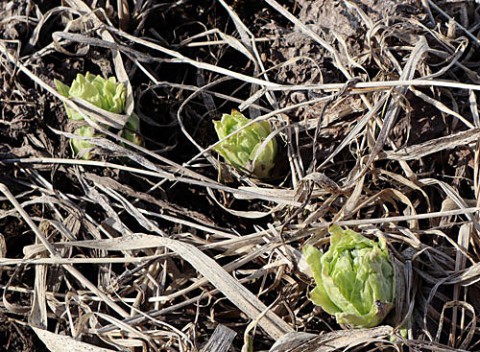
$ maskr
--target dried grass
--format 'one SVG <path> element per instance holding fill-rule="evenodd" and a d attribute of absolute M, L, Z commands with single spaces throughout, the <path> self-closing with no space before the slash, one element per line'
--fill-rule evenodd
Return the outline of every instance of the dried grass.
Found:
<path fill-rule="evenodd" d="M 362 22 L 362 50 L 356 53 L 350 40 L 331 30 L 316 30 L 298 16 L 297 11 L 274 0 L 265 0 L 265 16 L 286 35 L 274 36 L 256 22 L 244 17 L 241 2 L 232 7 L 223 0 L 198 6 L 185 2 L 158 4 L 152 1 L 119 1 L 112 8 L 93 8 L 80 0 L 65 0 L 64 6 L 16 6 L 14 0 L 2 6 L 0 28 L 5 38 L 0 41 L 1 135 L 13 137 L 0 143 L 0 320 L 8 319 L 10 326 L 29 326 L 51 351 L 200 351 L 254 350 L 289 351 L 374 351 L 411 349 L 417 351 L 455 351 L 480 349 L 478 327 L 480 264 L 479 210 L 480 122 L 476 93 L 479 89 L 477 25 L 468 19 L 478 20 L 477 4 L 423 1 L 414 14 L 373 20 L 359 1 L 345 1 L 342 9 Z M 308 299 L 310 278 L 300 253 L 306 242 L 325 248 L 328 241 L 327 228 L 333 223 L 357 229 L 370 236 L 386 237 L 397 268 L 398 295 L 395 312 L 379 328 L 345 331 Z M 212 151 L 216 144 L 211 121 L 232 106 L 242 110 L 255 121 L 269 120 L 274 128 L 271 138 L 277 138 L 283 149 L 274 176 L 263 183 L 222 163 Z M 128 88 L 127 114 L 114 117 L 79 101 L 68 100 L 53 90 L 52 78 L 63 78 L 74 65 L 92 66 L 93 52 L 102 53 L 112 71 Z M 73 137 L 63 115 L 61 102 L 82 113 L 88 123 L 106 137 L 92 139 L 96 160 L 76 160 L 70 156 L 67 139 Z M 135 108 L 139 114 L 148 147 L 134 145 L 95 121 L 117 128 Z M 211 21 L 177 23 L 165 39 L 150 23 L 161 13 L 200 17 Z M 313 48 L 281 59 L 272 55 L 288 37 L 292 33 Z M 308 62 L 327 76 L 314 79 L 281 79 L 283 72 L 302 70 Z M 216 28 L 207 13 L 214 9 L 219 22 Z M 72 67 L 65 68 L 58 58 L 64 58 Z M 149 132 L 164 133 L 165 141 Z"/>

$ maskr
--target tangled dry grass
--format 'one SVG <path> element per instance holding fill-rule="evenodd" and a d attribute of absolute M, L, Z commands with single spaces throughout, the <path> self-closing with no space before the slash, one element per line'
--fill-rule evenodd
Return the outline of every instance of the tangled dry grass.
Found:
<path fill-rule="evenodd" d="M 477 100 L 479 85 L 479 5 L 471 1 L 385 1 L 380 5 L 358 0 L 332 1 L 175 1 L 28 1 L 14 0 L 1 4 L 0 39 L 0 171 L 0 343 L 5 350 L 44 350 L 38 339 L 51 351 L 260 351 L 391 351 L 480 351 L 480 330 L 476 323 L 480 306 L 480 227 L 479 223 L 480 117 Z M 395 310 L 380 328 L 345 330 L 307 299 L 311 280 L 300 252 L 305 242 L 326 248 L 329 226 L 333 223 L 353 228 L 369 236 L 386 238 L 397 269 L 397 298 Z M 117 76 L 127 87 L 127 113 L 134 111 L 141 117 L 144 146 L 135 145 L 87 117 L 88 122 L 106 137 L 93 139 L 95 160 L 76 160 L 67 145 L 72 130 L 62 104 L 86 113 L 82 102 L 66 99 L 54 90 L 53 78 L 70 82 L 78 71 Z M 273 176 L 262 182 L 223 163 L 213 151 L 216 141 L 211 121 L 235 107 L 257 121 L 269 120 L 281 149 Z"/>

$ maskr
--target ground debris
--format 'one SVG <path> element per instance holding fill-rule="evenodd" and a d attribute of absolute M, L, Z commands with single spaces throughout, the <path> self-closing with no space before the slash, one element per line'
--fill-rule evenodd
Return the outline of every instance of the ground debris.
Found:
<path fill-rule="evenodd" d="M 10 351 L 60 350 L 64 346 L 91 351 L 229 351 L 254 350 L 329 351 L 339 349 L 379 351 L 403 349 L 446 351 L 478 350 L 480 338 L 478 329 L 480 240 L 478 220 L 480 183 L 478 88 L 480 4 L 473 1 L 264 0 L 183 1 L 160 3 L 153 1 L 13 0 L 0 3 L 0 330 L 0 342 Z M 384 237 L 396 268 L 398 296 L 394 312 L 378 328 L 350 331 L 309 301 L 312 280 L 300 254 L 305 243 L 327 250 L 329 225 L 348 226 L 368 237 Z M 214 122 L 233 110 L 272 126 L 263 144 L 274 138 L 279 148 L 271 174 L 260 181 L 245 169 L 233 167 L 218 155 Z M 126 109 L 108 129 L 102 122 L 109 117 L 85 103 L 57 93 L 54 79 L 70 84 L 79 72 L 114 77 L 125 85 Z M 68 120 L 65 107 L 79 110 L 86 118 L 80 122 L 95 129 L 89 159 L 77 159 L 69 144 L 79 121 Z M 125 121 L 134 113 L 138 116 L 142 143 L 133 144 L 122 138 Z M 217 334 L 223 331 L 224 344 L 218 345 Z"/>

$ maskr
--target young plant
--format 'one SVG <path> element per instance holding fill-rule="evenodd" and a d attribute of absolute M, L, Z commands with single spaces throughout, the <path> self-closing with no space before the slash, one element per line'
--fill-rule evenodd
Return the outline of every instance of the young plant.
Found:
<path fill-rule="evenodd" d="M 215 151 L 221 155 L 228 163 L 240 169 L 246 170 L 259 178 L 264 178 L 268 177 L 275 164 L 275 159 L 277 151 L 277 145 L 275 139 L 273 138 L 265 142 L 271 131 L 270 124 L 266 121 L 256 122 L 246 127 L 243 127 L 252 121 L 234 109 L 231 114 L 223 114 L 221 120 L 213 122 L 215 130 L 220 140 L 233 133 L 233 135 L 220 143 L 215 147 Z"/>
<path fill-rule="evenodd" d="M 310 298 L 314 304 L 321 306 L 324 311 L 335 316 L 338 323 L 349 326 L 367 328 L 379 325 L 393 307 L 395 296 L 395 280 L 394 269 L 388 251 L 385 240 L 381 239 L 377 242 L 369 239 L 349 229 L 345 230 L 334 224 L 329 230 L 331 234 L 330 247 L 324 254 L 312 246 L 304 246 L 303 253 L 306 260 L 312 271 L 317 286 L 312 290 Z"/>
<path fill-rule="evenodd" d="M 106 111 L 119 114 L 124 113 L 125 109 L 126 95 L 126 90 L 123 84 L 116 81 L 115 77 L 111 77 L 106 79 L 100 76 L 91 74 L 88 71 L 85 76 L 81 74 L 77 74 L 76 78 L 69 87 L 58 80 L 53 80 L 59 93 L 68 98 L 80 98 Z M 139 134 L 139 121 L 137 115 L 133 114 L 129 118 L 122 133 L 122 137 L 138 145 L 142 144 L 142 140 Z M 73 138 L 70 142 L 73 151 L 75 155 L 79 155 L 84 159 L 90 159 L 92 155 L 87 151 L 92 148 L 93 144 L 86 140 Z M 74 134 L 78 136 L 91 138 L 100 136 L 91 126 L 83 126 L 75 129 Z M 84 120 L 81 114 L 74 109 L 65 106 L 67 115 L 70 120 L 80 121 Z"/>

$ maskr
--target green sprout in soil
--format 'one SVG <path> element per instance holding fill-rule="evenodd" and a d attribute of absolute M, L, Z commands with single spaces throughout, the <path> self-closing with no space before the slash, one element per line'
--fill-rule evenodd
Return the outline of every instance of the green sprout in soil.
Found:
<path fill-rule="evenodd" d="M 214 121 L 214 127 L 220 140 L 233 133 L 234 134 L 217 145 L 215 149 L 227 162 L 235 167 L 249 172 L 259 178 L 268 178 L 275 164 L 275 159 L 277 152 L 277 145 L 274 138 L 266 141 L 271 132 L 271 128 L 268 121 L 255 122 L 246 127 L 243 127 L 252 121 L 236 110 L 232 110 L 232 114 L 223 114 L 220 121 Z"/>
<path fill-rule="evenodd" d="M 59 81 L 55 80 L 54 82 L 59 93 L 68 98 L 80 98 L 102 109 L 112 113 L 121 114 L 125 112 L 126 92 L 125 86 L 121 83 L 117 82 L 115 77 L 104 78 L 87 72 L 85 76 L 81 74 L 77 74 L 76 78 L 72 83 L 70 87 Z M 139 134 L 139 119 L 137 115 L 132 114 L 127 121 L 124 129 L 122 132 L 122 137 L 138 145 L 142 145 L 142 139 Z M 89 151 L 94 145 L 87 140 L 72 138 L 70 142 L 74 155 L 78 155 L 83 159 L 91 159 Z M 96 134 L 94 128 L 86 125 L 74 130 L 74 134 L 80 137 L 94 138 L 102 135 Z M 65 105 L 67 115 L 70 120 L 79 121 L 84 120 L 81 114 L 77 111 Z"/>
<path fill-rule="evenodd" d="M 369 239 L 349 229 L 345 230 L 335 224 L 328 230 L 331 234 L 329 250 L 324 253 L 310 245 L 304 246 L 303 253 L 311 269 L 317 286 L 311 292 L 311 299 L 314 304 L 321 306 L 324 311 L 335 316 L 338 323 L 346 326 L 369 328 L 380 324 L 393 307 L 395 296 L 395 288 L 394 269 L 390 258 L 385 240 L 381 238 L 378 242 Z"/>

